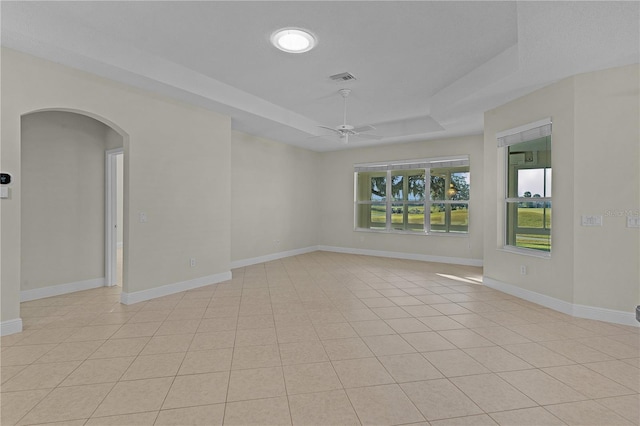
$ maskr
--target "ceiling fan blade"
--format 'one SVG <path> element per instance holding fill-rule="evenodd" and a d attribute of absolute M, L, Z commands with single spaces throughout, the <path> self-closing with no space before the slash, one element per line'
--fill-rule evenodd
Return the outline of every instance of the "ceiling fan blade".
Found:
<path fill-rule="evenodd" d="M 363 126 L 356 127 L 352 130 L 356 133 L 361 133 L 376 130 L 376 129 L 374 126 L 370 125 L 361 125 Z"/>
<path fill-rule="evenodd" d="M 329 130 L 335 133 L 340 134 L 340 132 L 336 129 L 331 127 L 319 125 L 318 127 L 321 128 L 328 130 Z"/>
<path fill-rule="evenodd" d="M 374 135 L 359 133 L 352 135 L 354 137 L 363 139 L 374 140 L 379 140 L 383 139 L 383 136 L 378 135 Z"/>

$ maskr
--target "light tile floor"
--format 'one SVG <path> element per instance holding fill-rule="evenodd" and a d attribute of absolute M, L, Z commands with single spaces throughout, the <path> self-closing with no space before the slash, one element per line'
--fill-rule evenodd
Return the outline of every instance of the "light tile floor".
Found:
<path fill-rule="evenodd" d="M 315 424 L 320 425 L 377 424 L 486 425 L 640 425 L 640 329 L 571 317 L 482 286 L 480 268 L 319 252 L 234 270 L 231 281 L 128 306 L 119 303 L 119 287 L 104 288 L 22 303 L 23 333 L 1 338 L 1 424 L 18 424 L 115 425 Z"/>

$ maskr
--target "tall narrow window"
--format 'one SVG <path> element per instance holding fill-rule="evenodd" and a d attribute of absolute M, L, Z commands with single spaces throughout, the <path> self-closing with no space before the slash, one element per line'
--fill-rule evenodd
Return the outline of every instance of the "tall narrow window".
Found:
<path fill-rule="evenodd" d="M 551 251 L 552 176 L 551 157 L 551 123 L 550 122 L 534 123 L 533 128 L 497 138 L 506 151 L 506 160 L 505 229 L 505 246 L 549 252 Z"/>
<path fill-rule="evenodd" d="M 423 233 L 439 233 L 468 232 L 469 187 L 470 183 L 469 158 L 465 156 L 355 165 L 355 228 L 359 230 L 367 230 L 390 232 Z"/>

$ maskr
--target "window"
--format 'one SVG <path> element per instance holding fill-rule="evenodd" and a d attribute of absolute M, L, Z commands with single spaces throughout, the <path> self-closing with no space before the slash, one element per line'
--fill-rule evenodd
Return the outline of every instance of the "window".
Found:
<path fill-rule="evenodd" d="M 355 228 L 359 230 L 369 230 L 386 232 L 427 233 L 468 233 L 468 222 L 470 177 L 468 156 L 460 157 L 425 159 L 419 160 L 355 165 L 355 191 Z"/>
<path fill-rule="evenodd" d="M 505 229 L 505 246 L 547 252 L 551 252 L 552 193 L 551 139 L 551 121 L 534 123 L 534 128 L 499 138 L 499 145 L 502 138 L 502 145 L 506 151 L 506 160 Z"/>

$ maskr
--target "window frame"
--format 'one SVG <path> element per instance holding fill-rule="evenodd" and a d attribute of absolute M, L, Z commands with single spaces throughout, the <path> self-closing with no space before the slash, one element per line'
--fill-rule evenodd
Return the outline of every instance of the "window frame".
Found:
<path fill-rule="evenodd" d="M 502 237 L 502 243 L 501 250 L 514 253 L 544 258 L 551 258 L 553 248 L 552 227 L 546 228 L 546 215 L 543 216 L 543 226 L 541 231 L 536 228 L 520 228 L 517 223 L 513 228 L 513 232 L 517 234 L 521 229 L 530 234 L 549 235 L 549 251 L 518 246 L 509 244 L 510 226 L 510 204 L 516 204 L 517 210 L 517 203 L 531 203 L 533 198 L 536 202 L 545 203 L 545 214 L 547 209 L 551 209 L 550 216 L 551 224 L 553 224 L 553 205 L 552 196 L 536 197 L 511 197 L 509 193 L 510 173 L 511 169 L 509 148 L 520 143 L 532 142 L 543 137 L 549 137 L 550 159 L 542 166 L 521 166 L 517 165 L 513 167 L 514 183 L 517 195 L 518 179 L 518 171 L 525 169 L 543 169 L 544 182 L 546 186 L 546 169 L 553 170 L 551 159 L 552 155 L 552 121 L 550 117 L 542 120 L 512 129 L 497 133 L 498 149 L 502 151 L 504 160 L 503 167 L 504 187 L 502 199 L 503 213 L 501 221 Z M 547 202 L 551 206 L 546 208 Z"/>
<path fill-rule="evenodd" d="M 469 219 L 465 231 L 451 231 L 450 216 L 446 223 L 446 231 L 432 230 L 431 225 L 431 205 L 436 204 L 444 204 L 448 206 L 455 204 L 465 204 L 468 212 L 470 204 L 470 196 L 465 200 L 453 200 L 449 199 L 431 200 L 431 170 L 447 168 L 466 168 L 465 172 L 470 174 L 469 154 L 461 156 L 442 157 L 413 160 L 407 160 L 391 162 L 358 164 L 354 165 L 354 231 L 361 232 L 400 234 L 412 235 L 463 236 L 469 236 Z M 386 185 L 384 201 L 358 200 L 359 180 L 359 173 L 386 173 Z M 360 212 L 359 207 L 368 205 L 384 205 L 386 209 L 385 222 L 385 228 L 358 227 L 358 220 Z M 408 192 L 409 176 L 413 176 L 412 172 L 420 170 L 424 176 L 425 193 L 422 200 L 409 200 Z M 419 230 L 408 229 L 408 223 L 409 205 L 421 204 L 423 209 L 423 228 Z M 401 200 L 394 198 L 392 188 L 393 176 L 403 175 L 403 196 Z M 394 228 L 392 219 L 393 211 L 398 205 L 402 205 L 403 215 L 403 229 Z M 364 167 L 371 170 L 359 170 Z M 450 172 L 449 175 L 456 173 L 461 171 Z"/>

